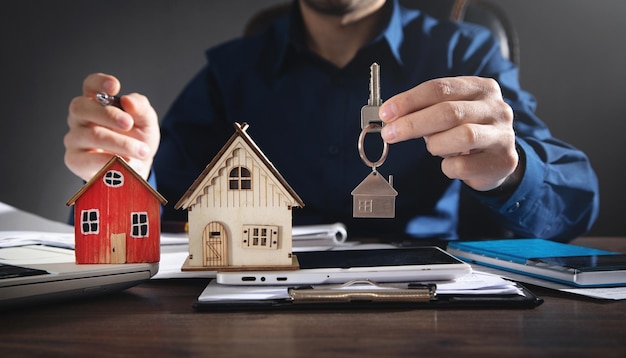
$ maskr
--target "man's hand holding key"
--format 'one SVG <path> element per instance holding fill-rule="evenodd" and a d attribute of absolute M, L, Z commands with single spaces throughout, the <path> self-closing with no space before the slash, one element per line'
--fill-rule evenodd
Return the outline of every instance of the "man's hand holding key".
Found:
<path fill-rule="evenodd" d="M 407 91 L 394 96 L 381 105 L 379 114 L 380 118 L 385 124 L 380 134 L 387 143 L 394 143 L 423 136 L 430 154 L 444 158 L 441 165 L 443 173 L 450 178 L 456 178 L 462 180 L 469 186 L 478 191 L 488 191 L 504 184 L 516 186 L 523 170 L 516 147 L 513 126 L 513 111 L 504 101 L 498 84 L 494 79 L 475 77 L 454 77 L 430 80 Z"/>

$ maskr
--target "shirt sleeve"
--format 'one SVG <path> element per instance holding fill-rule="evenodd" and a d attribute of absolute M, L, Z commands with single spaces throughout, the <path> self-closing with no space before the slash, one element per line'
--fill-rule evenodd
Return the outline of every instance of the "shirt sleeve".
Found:
<path fill-rule="evenodd" d="M 476 196 L 495 212 L 502 225 L 520 236 L 538 237 L 563 241 L 570 240 L 588 231 L 596 219 L 599 211 L 599 193 L 598 180 L 587 156 L 580 150 L 552 136 L 548 128 L 535 114 L 536 101 L 533 96 L 521 89 L 518 80 L 518 68 L 500 55 L 499 47 L 495 40 L 489 36 L 482 39 L 479 35 L 474 41 L 479 41 L 467 49 L 475 49 L 476 55 L 482 53 L 477 72 L 479 76 L 493 78 L 498 81 L 506 101 L 514 111 L 514 126 L 518 150 L 526 163 L 523 177 L 517 189 L 511 194 L 501 196 L 473 191 Z"/>

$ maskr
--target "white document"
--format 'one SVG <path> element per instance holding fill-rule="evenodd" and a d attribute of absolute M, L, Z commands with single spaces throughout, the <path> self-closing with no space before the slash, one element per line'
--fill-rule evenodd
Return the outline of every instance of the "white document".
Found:
<path fill-rule="evenodd" d="M 607 288 L 590 288 L 584 289 L 574 288 L 560 289 L 560 291 L 572 293 L 586 296 L 594 298 L 612 300 L 621 300 L 626 299 L 626 287 L 609 287 Z"/>
<path fill-rule="evenodd" d="M 531 276 L 524 275 L 498 269 L 475 264 L 472 264 L 473 269 L 494 274 L 514 281 L 538 286 L 561 291 L 598 299 L 617 300 L 621 300 L 626 299 L 626 287 L 589 288 L 578 288 L 566 285 L 561 283 L 545 280 Z"/>

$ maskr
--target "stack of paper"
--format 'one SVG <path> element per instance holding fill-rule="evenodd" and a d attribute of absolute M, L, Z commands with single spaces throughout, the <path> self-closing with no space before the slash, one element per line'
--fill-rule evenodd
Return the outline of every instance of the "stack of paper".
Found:
<path fill-rule="evenodd" d="M 478 272 L 474 272 L 454 281 L 436 282 L 436 291 L 437 295 L 453 294 L 456 295 L 505 295 L 522 294 L 520 289 L 512 282 L 491 274 Z M 290 299 L 289 286 L 250 286 L 220 285 L 214 279 L 204 290 L 197 300 L 200 302 L 216 302 L 227 301 L 236 302 L 285 299 Z M 386 284 L 377 286 L 373 289 L 380 290 L 400 288 L 401 284 Z M 371 290 L 373 286 L 367 285 L 362 285 L 363 289 Z M 340 285 L 334 285 L 339 290 L 341 290 Z M 349 286 L 353 288 L 360 286 Z M 403 287 L 408 286 L 405 283 Z"/>

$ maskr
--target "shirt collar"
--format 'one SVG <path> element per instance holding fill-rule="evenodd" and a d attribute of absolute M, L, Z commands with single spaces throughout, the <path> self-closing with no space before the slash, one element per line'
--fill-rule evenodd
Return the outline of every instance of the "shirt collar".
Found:
<path fill-rule="evenodd" d="M 294 0 L 288 17 L 277 23 L 274 27 L 274 35 L 276 40 L 277 56 L 274 63 L 273 72 L 276 75 L 289 60 L 289 56 L 293 53 L 307 51 L 304 24 L 301 15 L 298 1 Z M 389 15 L 386 20 L 386 25 L 382 27 L 381 31 L 366 47 L 372 46 L 382 41 L 386 41 L 388 49 L 398 65 L 402 67 L 403 63 L 401 53 L 401 48 L 404 38 L 403 26 L 406 21 L 416 17 L 419 11 L 412 12 L 413 15 L 408 15 L 400 5 L 398 0 L 389 0 L 385 6 L 391 7 L 387 11 Z"/>
<path fill-rule="evenodd" d="M 403 62 L 401 56 L 400 49 L 404 39 L 403 22 L 402 10 L 397 0 L 393 0 L 391 5 L 390 14 L 386 25 L 383 29 L 381 35 L 374 40 L 375 43 L 381 36 L 386 40 L 390 50 L 398 65 L 402 66 Z"/>

